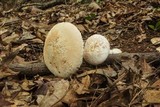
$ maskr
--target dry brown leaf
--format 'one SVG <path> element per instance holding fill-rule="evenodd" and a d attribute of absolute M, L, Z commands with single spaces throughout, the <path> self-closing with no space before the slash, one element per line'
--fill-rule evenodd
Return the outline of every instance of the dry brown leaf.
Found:
<path fill-rule="evenodd" d="M 158 79 L 158 80 L 154 82 L 151 86 L 151 87 L 160 88 L 160 79 Z"/>
<path fill-rule="evenodd" d="M 74 91 L 78 94 L 82 94 L 89 93 L 88 90 L 90 83 L 90 77 L 88 75 L 82 78 L 82 83 L 80 83 L 80 82 L 76 80 L 72 80 L 71 83 L 72 86 Z"/>
<path fill-rule="evenodd" d="M 25 59 L 19 56 L 17 56 L 13 59 L 12 63 L 24 63 Z"/>
<path fill-rule="evenodd" d="M 128 70 L 131 69 L 136 72 L 137 70 L 138 72 L 138 67 L 137 69 L 136 64 L 134 60 L 135 59 L 130 59 L 128 60 L 127 60 L 123 62 L 122 61 L 122 65 Z"/>
<path fill-rule="evenodd" d="M 136 38 L 138 39 L 138 42 L 141 42 L 147 38 L 146 35 L 147 34 L 140 34 L 139 36 L 138 34 Z"/>
<path fill-rule="evenodd" d="M 0 72 L 0 79 L 10 76 L 17 75 L 18 73 L 19 72 L 15 72 L 8 68 L 5 68 L 5 67 L 1 69 Z"/>
<path fill-rule="evenodd" d="M 117 87 L 119 91 L 126 89 L 126 87 L 127 87 L 125 82 L 122 81 L 118 81 L 116 84 Z"/>
<path fill-rule="evenodd" d="M 44 43 L 41 39 L 37 38 L 35 39 L 29 40 L 34 43 L 43 44 Z"/>
<path fill-rule="evenodd" d="M 19 35 L 14 32 L 9 36 L 5 37 L 2 41 L 8 44 L 17 40 L 18 40 L 19 36 Z"/>
<path fill-rule="evenodd" d="M 31 26 L 28 22 L 29 21 L 22 21 L 22 26 L 21 24 L 22 28 L 23 28 L 27 30 L 28 30 L 32 27 Z"/>
<path fill-rule="evenodd" d="M 82 78 L 82 83 L 84 86 L 84 87 L 88 88 L 90 85 L 90 76 L 88 75 Z"/>
<path fill-rule="evenodd" d="M 153 103 L 151 104 L 156 103 L 160 103 L 160 90 L 146 90 L 146 93 L 145 91 L 143 98 L 144 96 L 144 102 L 147 102 L 149 104 Z"/>
<path fill-rule="evenodd" d="M 76 97 L 76 93 L 71 87 L 70 89 L 62 100 L 62 102 L 66 103 L 66 104 L 70 105 L 76 101 L 77 99 L 78 101 L 77 95 Z"/>
<path fill-rule="evenodd" d="M 107 23 L 108 22 L 107 18 L 103 15 L 102 17 L 101 15 L 100 21 L 104 23 Z"/>
<path fill-rule="evenodd" d="M 95 2 L 91 2 L 89 5 L 89 7 L 95 10 L 101 9 L 101 7 Z"/>
<path fill-rule="evenodd" d="M 34 6 L 32 6 L 31 9 L 31 14 L 37 14 L 43 12 L 42 10 L 37 8 Z"/>
<path fill-rule="evenodd" d="M 22 89 L 26 91 L 28 91 L 32 89 L 35 84 L 34 84 L 32 80 L 30 80 L 24 79 L 22 84 L 21 85 Z"/>
<path fill-rule="evenodd" d="M 13 102 L 5 100 L 1 95 L 0 100 L 0 107 L 9 107 L 14 104 L 13 103 Z"/>
<path fill-rule="evenodd" d="M 29 105 L 27 104 L 28 103 L 22 100 L 16 100 L 16 98 L 13 102 L 14 104 L 9 107 L 18 107 L 22 106 L 25 107 L 29 107 Z"/>
<path fill-rule="evenodd" d="M 5 84 L 6 86 L 3 88 L 8 87 L 10 88 L 8 90 L 12 96 L 13 97 L 15 93 L 17 93 L 21 91 L 21 87 L 20 87 L 19 83 L 18 83 L 14 81 L 9 81 L 5 82 Z"/>
<path fill-rule="evenodd" d="M 151 39 L 151 43 L 155 45 L 156 45 L 160 44 L 160 37 L 155 37 Z"/>
<path fill-rule="evenodd" d="M 31 102 L 32 98 L 32 94 L 28 92 L 22 91 L 20 92 L 19 92 L 17 96 L 14 98 L 17 100 L 23 101 L 28 103 Z"/>
<path fill-rule="evenodd" d="M 19 46 L 14 48 L 12 48 L 12 50 L 13 52 L 17 50 L 21 50 L 25 47 L 29 45 L 24 43 Z"/>
<path fill-rule="evenodd" d="M 151 67 L 146 61 L 145 59 L 142 63 L 142 70 L 143 74 L 142 77 L 144 79 L 149 76 L 150 76 L 153 71 Z"/>
<path fill-rule="evenodd" d="M 45 95 L 37 95 L 37 97 L 36 101 L 39 105 L 43 99 Z"/>
<path fill-rule="evenodd" d="M 0 35 L 4 35 L 3 34 L 8 32 L 8 29 L 1 28 L 0 31 Z"/>
<path fill-rule="evenodd" d="M 160 51 L 160 47 L 157 47 L 156 49 L 159 53 Z"/>
<path fill-rule="evenodd" d="M 80 25 L 76 25 L 76 26 L 80 31 L 83 35 L 86 31 L 87 33 L 87 31 L 83 25 L 79 24 Z"/>
<path fill-rule="evenodd" d="M 62 80 L 55 82 L 55 83 L 52 87 L 52 91 L 54 92 L 49 91 L 46 96 L 45 95 L 43 99 L 40 103 L 39 106 L 42 107 L 49 107 L 53 106 L 59 102 L 61 102 L 62 98 L 67 94 L 69 87 L 70 86 L 69 81 L 62 79 Z"/>
<path fill-rule="evenodd" d="M 2 93 L 4 96 L 11 97 L 11 93 L 9 89 L 8 88 L 7 83 L 5 83 L 5 85 L 3 89 L 2 88 Z"/>
<path fill-rule="evenodd" d="M 114 77 L 118 74 L 117 73 L 114 69 L 109 66 L 107 68 L 99 69 L 101 68 L 98 69 L 86 71 L 84 73 L 77 75 L 77 77 L 81 77 L 91 74 L 99 74 L 109 77 Z"/>
<path fill-rule="evenodd" d="M 36 36 L 32 35 L 31 32 L 25 31 L 23 31 L 23 33 L 20 39 L 21 41 L 30 40 L 36 38 Z"/>
<path fill-rule="evenodd" d="M 149 83 L 147 82 L 149 81 L 141 80 L 140 83 L 140 87 L 143 89 L 147 87 Z"/>
<path fill-rule="evenodd" d="M 80 18 L 84 18 L 85 17 L 87 13 L 85 11 L 81 11 L 77 14 L 76 15 L 76 20 Z"/>

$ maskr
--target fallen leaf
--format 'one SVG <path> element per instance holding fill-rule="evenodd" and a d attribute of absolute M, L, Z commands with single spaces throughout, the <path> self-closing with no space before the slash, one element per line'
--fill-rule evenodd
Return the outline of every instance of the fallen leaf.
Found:
<path fill-rule="evenodd" d="M 35 85 L 32 80 L 30 80 L 24 79 L 22 84 L 21 85 L 22 89 L 26 91 L 30 91 L 33 87 Z"/>
<path fill-rule="evenodd" d="M 147 34 L 140 34 L 139 36 L 138 34 L 136 38 L 138 39 L 138 42 L 141 42 L 147 38 L 146 35 Z"/>
<path fill-rule="evenodd" d="M 32 94 L 28 92 L 22 91 L 20 92 L 19 92 L 17 96 L 14 98 L 17 100 L 23 101 L 27 103 L 31 102 L 32 98 Z"/>
<path fill-rule="evenodd" d="M 146 93 L 145 91 L 143 98 L 144 96 L 144 101 L 150 104 L 156 103 L 160 103 L 160 90 L 146 90 Z"/>
<path fill-rule="evenodd" d="M 0 35 L 3 35 L 5 33 L 9 31 L 6 29 L 1 28 L 0 33 Z"/>
<path fill-rule="evenodd" d="M 160 44 L 160 37 L 154 37 L 156 38 L 152 38 L 151 41 L 152 44 L 156 45 Z"/>
<path fill-rule="evenodd" d="M 75 102 L 77 101 L 75 100 L 78 100 L 76 93 L 72 88 L 72 86 L 70 89 L 62 100 L 62 102 L 66 103 L 66 104 L 70 105 Z"/>
<path fill-rule="evenodd" d="M 21 63 L 25 62 L 25 59 L 19 56 L 17 56 L 13 59 L 12 64 L 15 63 Z"/>
<path fill-rule="evenodd" d="M 95 10 L 101 9 L 101 7 L 95 2 L 91 2 L 89 5 L 89 7 Z"/>
<path fill-rule="evenodd" d="M 151 75 L 151 74 L 153 71 L 151 67 L 146 61 L 145 58 L 142 63 L 142 74 L 143 72 L 142 78 L 144 79 Z"/>
<path fill-rule="evenodd" d="M 137 72 L 138 70 L 137 66 L 136 68 L 136 64 L 134 60 L 135 59 L 130 59 L 127 61 L 122 62 L 122 65 L 128 70 L 132 69 L 133 71 Z"/>
<path fill-rule="evenodd" d="M 32 35 L 31 32 L 25 31 L 23 31 L 23 33 L 20 39 L 20 41 L 30 40 L 36 38 L 36 36 Z"/>
<path fill-rule="evenodd" d="M 29 40 L 34 43 L 43 44 L 44 43 L 41 39 L 37 38 L 35 39 Z"/>
<path fill-rule="evenodd" d="M 8 44 L 17 40 L 18 40 L 19 36 L 19 35 L 14 32 L 9 36 L 5 37 L 2 41 Z"/>
<path fill-rule="evenodd" d="M 69 86 L 69 81 L 62 79 L 62 80 L 55 82 L 55 83 L 52 87 L 52 91 L 54 92 L 48 91 L 48 92 L 46 96 L 45 95 L 42 101 L 41 101 L 39 106 L 42 107 L 49 107 L 53 106 L 57 103 L 61 101 L 64 96 L 66 95 L 70 85 Z"/>
<path fill-rule="evenodd" d="M 44 12 L 40 9 L 38 8 L 37 8 L 34 6 L 32 6 L 31 9 L 31 14 L 36 14 Z"/>
<path fill-rule="evenodd" d="M 100 19 L 100 21 L 104 23 L 108 23 L 108 21 L 105 15 L 102 15 Z"/>
<path fill-rule="evenodd" d="M 159 53 L 160 51 L 160 47 L 157 47 L 156 49 Z"/>
<path fill-rule="evenodd" d="M 19 72 L 15 72 L 8 68 L 5 68 L 5 67 L 1 69 L 0 72 L 0 79 L 10 76 L 17 75 L 18 73 Z"/>
<path fill-rule="evenodd" d="M 19 46 L 11 49 L 14 51 L 19 50 L 21 50 L 25 47 L 29 45 L 25 43 L 24 43 Z"/>
<path fill-rule="evenodd" d="M 82 83 L 80 83 L 80 82 L 76 80 L 72 80 L 71 83 L 72 86 L 74 90 L 77 94 L 82 94 L 89 93 L 88 89 L 90 84 L 90 77 L 88 75 L 82 78 Z"/>
<path fill-rule="evenodd" d="M 29 107 L 29 105 L 27 104 L 28 103 L 22 100 L 18 100 L 16 98 L 13 102 L 15 103 L 9 107 L 17 107 L 21 106 L 25 107 Z"/>
<path fill-rule="evenodd" d="M 87 89 L 90 85 L 90 76 L 86 75 L 88 76 L 83 77 L 82 79 L 82 83 Z"/>
<path fill-rule="evenodd" d="M 107 68 L 99 69 L 92 70 L 86 71 L 84 73 L 77 75 L 77 77 L 81 77 L 91 74 L 99 74 L 109 77 L 114 77 L 118 74 L 117 73 L 114 69 L 109 66 Z"/>
<path fill-rule="evenodd" d="M 154 82 L 151 86 L 151 87 L 160 88 L 160 79 L 158 79 L 158 80 Z"/>
<path fill-rule="evenodd" d="M 76 26 L 80 31 L 83 35 L 86 31 L 87 33 L 87 31 L 83 25 L 80 24 Z"/>

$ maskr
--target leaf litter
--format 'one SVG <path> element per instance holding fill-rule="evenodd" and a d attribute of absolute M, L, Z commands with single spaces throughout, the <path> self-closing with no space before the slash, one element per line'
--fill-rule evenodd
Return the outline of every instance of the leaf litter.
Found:
<path fill-rule="evenodd" d="M 20 106 L 27 107 L 69 107 L 85 107 L 89 106 L 94 107 L 106 107 L 113 106 L 117 107 L 122 106 L 132 107 L 147 106 L 159 106 L 160 103 L 159 98 L 160 91 L 159 53 L 157 54 L 159 43 L 159 22 L 160 16 L 159 11 L 160 2 L 156 0 L 149 1 L 133 0 L 126 1 L 120 0 L 115 0 L 105 1 L 101 0 L 93 2 L 85 0 L 70 1 L 68 0 L 62 1 L 54 0 L 54 2 L 48 2 L 44 0 L 43 7 L 41 4 L 40 0 L 34 1 L 32 0 L 27 2 L 21 3 L 17 2 L 17 8 L 13 2 L 8 2 L 2 7 L 0 15 L 0 60 L 0 80 L 0 106 L 7 106 L 16 107 Z M 55 77 L 49 72 L 45 73 L 46 69 L 43 63 L 43 47 L 46 35 L 53 25 L 65 21 L 74 23 L 82 33 L 84 41 L 91 35 L 95 33 L 99 33 L 109 38 L 111 48 L 120 48 L 123 52 L 134 53 L 134 52 L 138 54 L 142 53 L 146 54 L 146 58 L 142 55 L 140 57 L 129 55 L 131 57 L 121 57 L 118 61 L 114 56 L 110 63 L 105 63 L 96 67 L 83 62 L 82 67 L 76 72 L 78 73 L 67 79 L 63 79 Z M 45 5 L 48 3 L 53 3 L 53 5 Z M 37 62 L 41 62 L 40 64 L 34 65 Z M 0 4 L 4 4 L 3 0 L 0 3 Z M 156 53 L 154 55 L 150 52 Z M 21 72 L 22 70 L 26 72 Z"/>

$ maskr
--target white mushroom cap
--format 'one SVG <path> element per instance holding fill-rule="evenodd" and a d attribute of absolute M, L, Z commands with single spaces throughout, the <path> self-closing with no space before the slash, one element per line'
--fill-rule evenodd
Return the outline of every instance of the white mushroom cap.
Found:
<path fill-rule="evenodd" d="M 112 48 L 114 49 L 111 49 L 109 54 L 119 54 L 123 52 L 121 50 L 117 48 Z"/>
<path fill-rule="evenodd" d="M 95 34 L 91 36 L 86 40 L 86 41 L 84 49 L 84 59 L 89 63 L 93 65 L 97 65 L 103 63 L 106 59 L 108 56 L 110 49 L 110 45 L 107 39 L 103 36 L 99 34 Z"/>
<path fill-rule="evenodd" d="M 83 54 L 83 42 L 82 37 L 80 32 L 75 25 L 72 24 L 68 22 L 61 22 L 63 23 L 56 24 L 49 32 L 46 38 L 44 48 L 44 53 L 43 51 L 44 56 L 44 60 L 46 65 L 51 72 L 56 76 L 63 77 L 67 77 L 76 72 L 76 71 L 80 66 L 82 64 Z"/>

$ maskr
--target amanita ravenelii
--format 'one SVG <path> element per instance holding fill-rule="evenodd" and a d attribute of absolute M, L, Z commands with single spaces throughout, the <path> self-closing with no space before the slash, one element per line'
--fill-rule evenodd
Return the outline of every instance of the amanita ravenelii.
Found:
<path fill-rule="evenodd" d="M 88 38 L 85 44 L 84 50 L 83 47 L 83 43 L 84 45 L 80 31 L 78 30 L 76 26 L 68 22 L 63 22 L 55 25 L 49 32 L 47 36 L 45 41 L 43 53 L 44 57 L 44 61 L 49 70 L 56 76 L 63 77 L 68 77 L 76 72 L 81 65 L 82 63 L 83 58 L 90 64 L 94 65 L 98 65 L 104 62 L 108 56 L 110 54 L 119 53 L 120 51 L 116 49 L 115 53 L 114 50 L 110 50 L 110 45 L 107 39 L 103 36 L 99 34 L 95 34 Z"/>
<path fill-rule="evenodd" d="M 80 32 L 75 25 L 72 24 L 68 22 L 63 22 L 55 25 L 49 32 L 46 38 L 44 46 L 44 53 L 43 51 L 44 59 L 45 63 L 48 68 L 55 76 L 64 77 L 68 77 L 76 72 L 81 65 L 82 64 L 83 56 L 83 42 L 82 37 Z"/>
<path fill-rule="evenodd" d="M 91 36 L 86 40 L 86 42 L 84 48 L 84 57 L 85 61 L 89 63 L 90 64 L 94 65 L 98 65 L 104 62 L 108 56 L 110 51 L 110 45 L 107 39 L 103 36 L 99 34 L 95 34 Z"/>

